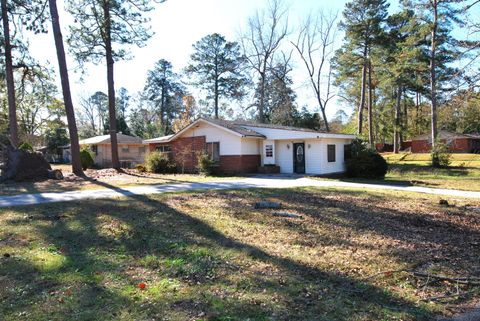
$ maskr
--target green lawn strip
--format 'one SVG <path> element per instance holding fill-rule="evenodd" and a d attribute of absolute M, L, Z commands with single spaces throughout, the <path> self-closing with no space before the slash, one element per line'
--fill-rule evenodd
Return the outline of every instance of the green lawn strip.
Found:
<path fill-rule="evenodd" d="M 448 314 L 451 300 L 430 302 L 423 299 L 457 290 L 456 285 L 443 282 L 428 284 L 405 273 L 367 277 L 383 271 L 415 267 L 422 270 L 451 275 L 469 275 L 480 252 L 469 244 L 479 235 L 478 212 L 465 210 L 466 200 L 453 199 L 449 208 L 438 206 L 438 197 L 396 192 L 367 192 L 354 189 L 304 189 L 242 190 L 143 196 L 4 209 L 0 213 L 0 315 L 7 320 L 62 320 L 66 314 L 73 320 L 133 320 L 167 318 L 171 320 L 290 320 L 294 319 L 347 320 L 428 320 L 437 314 Z M 296 219 L 274 217 L 271 210 L 253 209 L 254 202 L 263 199 L 282 202 L 282 211 L 301 215 Z M 468 304 L 480 295 L 465 285 L 458 290 L 469 295 L 455 303 Z M 468 200 L 470 206 L 480 206 Z"/>

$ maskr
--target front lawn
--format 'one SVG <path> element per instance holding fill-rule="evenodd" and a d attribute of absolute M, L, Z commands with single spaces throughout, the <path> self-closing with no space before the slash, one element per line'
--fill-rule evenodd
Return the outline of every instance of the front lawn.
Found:
<path fill-rule="evenodd" d="M 480 191 L 480 155 L 476 154 L 451 154 L 451 166 L 448 168 L 432 168 L 430 165 L 430 154 L 404 154 L 406 153 L 396 154 L 389 153 L 381 155 L 386 159 L 389 164 L 389 170 L 386 176 L 387 183 L 404 183 L 412 185 L 424 186 L 436 188 L 444 188 L 476 191 Z"/>
<path fill-rule="evenodd" d="M 0 320 L 65 320 L 116 320 L 430 320 L 437 315 L 450 315 L 474 304 L 480 297 L 480 287 L 433 278 L 439 275 L 467 278 L 468 282 L 478 283 L 480 275 L 480 201 L 449 199 L 450 206 L 440 206 L 438 197 L 394 192 L 366 192 L 348 189 L 307 189 L 224 191 L 159 195 L 52 204 L 0 210 Z M 282 202 L 281 210 L 255 209 L 254 202 L 264 199 Z M 413 271 L 433 275 L 428 277 L 413 275 Z"/>

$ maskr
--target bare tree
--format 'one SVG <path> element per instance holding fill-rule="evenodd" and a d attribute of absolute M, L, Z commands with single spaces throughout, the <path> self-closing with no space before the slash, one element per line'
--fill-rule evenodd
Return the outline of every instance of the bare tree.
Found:
<path fill-rule="evenodd" d="M 330 60 L 333 56 L 335 47 L 334 44 L 337 32 L 336 26 L 337 24 L 337 14 L 330 13 L 326 14 L 322 9 L 316 16 L 308 16 L 301 26 L 296 42 L 290 41 L 298 53 L 306 68 L 310 82 L 313 91 L 323 118 L 326 131 L 330 131 L 328 121 L 326 117 L 326 108 L 329 101 L 335 96 L 332 91 L 332 69 L 330 64 Z"/>
<path fill-rule="evenodd" d="M 265 116 L 264 112 L 265 106 L 265 89 L 267 74 L 274 57 L 279 49 L 282 42 L 288 33 L 288 22 L 287 11 L 281 0 L 270 0 L 265 10 L 256 12 L 255 15 L 248 19 L 247 29 L 246 33 L 242 35 L 240 43 L 249 64 L 259 78 L 258 91 L 260 100 L 256 103 L 258 111 L 258 119 L 261 123 L 265 121 Z"/>

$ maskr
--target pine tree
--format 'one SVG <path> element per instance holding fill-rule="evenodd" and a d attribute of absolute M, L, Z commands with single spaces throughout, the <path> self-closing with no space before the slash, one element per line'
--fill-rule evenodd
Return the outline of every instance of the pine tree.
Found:
<path fill-rule="evenodd" d="M 147 80 L 143 92 L 143 100 L 151 105 L 159 125 L 160 131 L 159 135 L 164 135 L 172 133 L 172 120 L 182 111 L 182 98 L 185 94 L 186 90 L 180 80 L 179 75 L 174 72 L 172 65 L 168 60 L 161 59 L 156 62 L 153 69 L 148 71 Z"/>
<path fill-rule="evenodd" d="M 76 22 L 70 29 L 69 45 L 78 62 L 82 63 L 91 62 L 97 64 L 104 60 L 107 67 L 108 100 L 109 120 L 109 130 L 111 141 L 112 167 L 120 170 L 116 132 L 116 105 L 114 79 L 114 62 L 130 58 L 125 47 L 131 45 L 144 46 L 152 34 L 146 26 L 147 19 L 142 15 L 154 9 L 148 0 L 68 0 L 67 10 L 74 16 Z"/>
<path fill-rule="evenodd" d="M 193 45 L 194 51 L 190 58 L 190 62 L 186 70 L 187 73 L 196 77 L 195 85 L 207 91 L 207 100 L 213 100 L 214 117 L 219 118 L 219 101 L 223 98 L 229 98 L 240 99 L 245 95 L 244 88 L 248 81 L 243 72 L 245 63 L 245 59 L 240 52 L 240 46 L 235 42 L 229 42 L 220 34 L 215 33 L 206 36 Z"/>
<path fill-rule="evenodd" d="M 340 68 L 337 80 L 347 75 L 340 73 L 343 71 L 351 75 L 357 76 L 356 73 L 352 74 L 353 69 L 361 69 L 360 82 L 361 82 L 360 93 L 360 97 L 357 114 L 357 130 L 360 135 L 363 130 L 363 114 L 366 102 L 367 88 L 372 88 L 372 84 L 368 82 L 371 77 L 367 77 L 369 72 L 373 67 L 371 53 L 375 46 L 379 46 L 383 42 L 384 25 L 387 15 L 388 3 L 384 0 L 360 0 L 347 3 L 343 13 L 343 20 L 339 26 L 345 31 L 344 45 L 337 53 L 336 64 L 350 64 L 355 66 Z M 373 144 L 372 112 L 373 97 L 368 98 L 369 120 L 369 138 L 370 144 Z"/>
<path fill-rule="evenodd" d="M 69 132 L 71 156 L 72 172 L 79 177 L 84 175 L 80 159 L 80 150 L 76 123 L 68 75 L 68 71 L 63 41 L 57 7 L 56 0 L 49 0 L 49 5 L 53 32 L 56 48 L 63 94 L 66 114 Z"/>

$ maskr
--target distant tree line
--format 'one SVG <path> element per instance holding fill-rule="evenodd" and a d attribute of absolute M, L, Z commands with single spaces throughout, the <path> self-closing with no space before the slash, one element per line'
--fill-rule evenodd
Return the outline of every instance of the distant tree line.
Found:
<path fill-rule="evenodd" d="M 188 65 L 177 68 L 161 57 L 148 72 L 143 90 L 132 94 L 125 88 L 115 88 L 115 62 L 132 58 L 129 49 L 132 45 L 143 47 L 152 34 L 146 14 L 162 1 L 144 0 L 65 0 L 65 9 L 75 20 L 64 40 L 61 32 L 55 0 L 0 0 L 2 15 L 2 71 L 0 117 L 0 141 L 17 146 L 23 141 L 37 145 L 49 145 L 44 138 L 53 136 L 52 141 L 65 142 L 59 136 L 67 126 L 76 172 L 81 174 L 78 164 L 78 137 L 109 134 L 112 142 L 112 167 L 119 168 L 116 133 L 121 132 L 145 138 L 151 138 L 174 133 L 198 116 L 233 119 L 240 118 L 253 121 L 312 128 L 318 130 L 356 133 L 369 141 L 370 145 L 380 142 L 392 142 L 397 153 L 403 140 L 431 131 L 434 146 L 439 128 L 466 133 L 478 133 L 480 129 L 480 69 L 480 29 L 475 14 L 478 10 L 478 0 L 420 0 L 402 1 L 394 13 L 390 11 L 387 0 L 365 0 L 348 2 L 341 15 L 323 10 L 307 15 L 295 29 L 289 24 L 287 4 L 279 0 L 271 0 L 249 18 L 236 40 L 229 40 L 219 33 L 207 35 L 194 43 Z M 109 90 L 86 94 L 73 106 L 66 65 L 64 44 L 83 70 L 87 63 L 106 65 L 105 81 Z M 52 70 L 40 65 L 30 54 L 25 38 L 26 32 L 40 33 L 49 31 L 48 22 L 52 23 L 62 84 L 63 100 L 59 99 Z M 311 105 L 299 106 L 297 102 L 300 87 L 309 89 Z M 293 71 L 296 67 L 304 75 L 305 83 L 294 83 Z M 455 28 L 468 31 L 469 37 L 455 38 L 452 32 Z M 333 120 L 326 117 L 334 108 L 337 103 L 337 112 Z M 339 104 L 354 111 L 350 115 L 338 108 Z"/>

